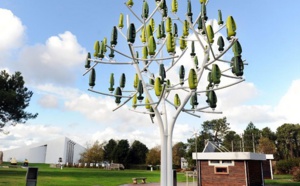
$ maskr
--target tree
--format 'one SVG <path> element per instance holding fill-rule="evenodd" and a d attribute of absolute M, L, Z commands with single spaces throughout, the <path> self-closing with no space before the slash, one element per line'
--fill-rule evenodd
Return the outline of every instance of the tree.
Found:
<path fill-rule="evenodd" d="M 210 140 L 217 144 L 220 144 L 230 128 L 229 125 L 229 123 L 227 123 L 227 120 L 225 116 L 224 118 L 212 120 L 210 121 L 205 121 L 202 125 L 204 133 L 205 132 L 209 134 L 210 136 Z"/>
<path fill-rule="evenodd" d="M 128 161 L 128 163 L 135 164 L 144 164 L 146 161 L 146 155 L 148 152 L 149 151 L 146 145 L 137 140 L 135 140 L 132 144 L 129 150 L 129 154 L 127 159 Z"/>
<path fill-rule="evenodd" d="M 275 143 L 276 139 L 277 139 L 276 134 L 268 127 L 266 127 L 262 129 L 261 132 L 261 136 L 267 138 Z"/>
<path fill-rule="evenodd" d="M 272 142 L 269 138 L 263 137 L 262 136 L 259 140 L 259 143 L 257 147 L 257 151 L 258 153 L 271 154 L 275 154 L 276 150 L 276 147 L 273 141 Z"/>
<path fill-rule="evenodd" d="M 114 154 L 114 162 L 116 163 L 120 163 L 126 165 L 127 165 L 127 158 L 129 150 L 129 145 L 128 140 L 125 140 L 123 139 L 119 141 L 115 149 Z"/>
<path fill-rule="evenodd" d="M 241 150 L 241 138 L 238 134 L 237 135 L 235 131 L 228 131 L 226 135 L 225 134 L 224 139 L 222 145 L 226 147 L 229 150 L 233 152 L 240 152 Z"/>
<path fill-rule="evenodd" d="M 160 160 L 161 162 L 160 157 L 160 147 L 158 146 L 155 147 L 149 150 L 146 156 L 146 164 L 151 165 L 159 165 L 161 163 Z"/>
<path fill-rule="evenodd" d="M 250 122 L 244 131 L 243 138 L 243 147 L 244 151 L 249 152 L 254 152 L 256 148 L 256 147 L 259 143 L 260 135 L 260 130 L 257 128 L 255 126 L 252 122 Z"/>
<path fill-rule="evenodd" d="M 277 128 L 276 134 L 277 138 L 277 152 L 279 153 L 279 157 L 282 159 L 290 159 L 295 157 L 299 157 L 299 145 L 300 125 L 298 124 L 290 124 L 286 123 Z"/>
<path fill-rule="evenodd" d="M 195 166 L 195 160 L 192 159 L 192 153 L 197 152 L 203 152 L 205 146 L 205 142 L 210 138 L 210 135 L 207 133 L 203 131 L 202 131 L 197 134 L 197 137 L 192 137 L 194 138 L 187 139 L 187 153 L 186 157 L 188 162 L 189 167 Z M 198 143 L 195 143 L 196 142 Z"/>
<path fill-rule="evenodd" d="M 182 156 L 184 159 L 186 156 L 187 145 L 182 142 L 180 142 L 176 143 L 173 147 L 173 162 L 175 167 L 180 167 L 181 165 L 181 160 Z"/>
<path fill-rule="evenodd" d="M 114 139 L 110 139 L 106 145 L 104 147 L 104 154 L 105 160 L 109 161 L 109 162 L 113 161 L 114 157 L 115 147 L 116 149 L 117 143 Z"/>
<path fill-rule="evenodd" d="M 5 70 L 0 72 L 0 128 L 3 128 L 6 124 L 10 122 L 14 125 L 18 123 L 25 123 L 29 119 L 35 119 L 38 114 L 34 114 L 24 111 L 29 105 L 30 100 L 34 92 L 28 90 L 28 88 L 24 86 L 25 82 L 20 72 L 16 72 L 12 75 L 9 75 Z"/>
<path fill-rule="evenodd" d="M 173 185 L 172 154 L 172 143 L 173 133 L 176 121 L 182 111 L 192 116 L 199 117 L 198 113 L 220 113 L 215 111 L 217 104 L 217 97 L 216 93 L 220 90 L 243 82 L 244 64 L 242 57 L 242 47 L 236 36 L 236 24 L 232 16 L 227 17 L 226 23 L 223 22 L 221 9 L 218 13 L 218 22 L 208 21 L 206 5 L 209 1 L 203 0 L 199 2 L 188 0 L 187 3 L 180 1 L 180 5 L 185 3 L 187 12 L 181 17 L 177 12 L 179 4 L 177 0 L 156 0 L 154 6 L 149 6 L 148 1 L 138 1 L 128 0 L 125 5 L 129 13 L 136 19 L 127 19 L 127 34 L 124 34 L 124 14 L 120 13 L 119 23 L 112 28 L 110 43 L 105 36 L 101 41 L 95 41 L 93 57 L 88 52 L 85 66 L 87 70 L 84 74 L 90 73 L 89 90 L 102 95 L 115 97 L 116 107 L 114 111 L 119 109 L 132 100 L 132 111 L 150 116 L 151 121 L 157 123 L 160 130 L 161 148 L 161 185 Z M 115 86 L 114 72 L 107 74 L 111 82 L 107 90 L 94 90 L 96 79 L 96 67 L 104 64 L 128 66 L 133 67 L 134 71 L 128 75 L 121 73 L 119 85 Z M 192 7 L 193 3 L 197 7 L 201 6 L 201 11 L 193 18 Z M 207 98 L 204 104 L 198 103 L 198 96 L 204 92 Z M 127 45 L 128 49 L 119 47 L 118 33 Z M 203 87 L 203 83 L 199 83 L 205 73 L 207 76 L 207 85 Z M 133 79 L 133 86 L 124 86 L 127 79 Z M 229 80 L 222 83 L 221 77 Z M 141 17 L 135 12 L 139 12 L 142 8 Z M 178 78 L 172 76 L 177 72 Z M 137 8 L 136 4 L 141 5 L 141 8 Z M 226 35 L 227 41 L 222 38 Z M 168 10 L 173 11 L 170 15 Z M 229 60 L 224 58 L 230 56 Z M 130 20 L 137 20 L 131 23 Z M 172 8 L 168 9 L 169 4 Z M 149 7 L 153 8 L 152 12 Z"/>
<path fill-rule="evenodd" d="M 86 149 L 82 154 L 81 152 L 81 161 L 91 163 L 99 163 L 103 161 L 104 159 L 104 155 L 103 144 L 99 143 L 98 139 L 97 142 L 96 140 L 92 146 L 88 145 Z"/>

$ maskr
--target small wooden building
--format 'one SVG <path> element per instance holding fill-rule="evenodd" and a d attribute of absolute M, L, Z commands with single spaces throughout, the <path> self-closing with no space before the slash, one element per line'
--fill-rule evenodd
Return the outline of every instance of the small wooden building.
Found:
<path fill-rule="evenodd" d="M 262 154 L 247 152 L 207 152 L 203 153 L 193 153 L 193 159 L 197 160 L 198 182 L 198 186 L 255 186 L 264 186 L 263 161 L 267 160 L 266 159 L 266 155 Z"/>

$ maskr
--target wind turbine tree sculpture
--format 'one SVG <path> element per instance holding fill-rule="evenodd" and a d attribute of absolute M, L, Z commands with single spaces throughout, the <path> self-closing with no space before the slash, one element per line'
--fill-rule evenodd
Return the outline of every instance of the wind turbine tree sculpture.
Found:
<path fill-rule="evenodd" d="M 243 81 L 244 62 L 241 57 L 242 49 L 236 35 L 236 24 L 232 16 L 228 16 L 227 21 L 223 23 L 221 10 L 215 11 L 218 18 L 218 24 L 213 25 L 214 21 L 208 20 L 207 9 L 208 1 L 202 0 L 196 5 L 202 8 L 197 17 L 193 17 L 191 0 L 185 2 L 179 1 L 187 6 L 187 13 L 180 17 L 177 13 L 179 3 L 175 0 L 155 0 L 152 12 L 147 0 L 142 1 L 142 7 L 135 7 L 133 0 L 128 0 L 124 6 L 128 8 L 130 15 L 136 19 L 135 23 L 130 22 L 129 15 L 126 16 L 127 24 L 127 29 L 124 28 L 124 14 L 120 14 L 118 25 L 113 26 L 109 43 L 105 36 L 101 42 L 95 41 L 93 59 L 89 52 L 85 64 L 86 71 L 84 74 L 90 73 L 89 83 L 91 91 L 103 95 L 114 97 L 117 105 L 114 111 L 127 104 L 132 100 L 132 107 L 131 111 L 143 114 L 150 115 L 151 121 L 157 123 L 160 131 L 161 149 L 161 185 L 168 186 L 173 185 L 172 155 L 172 143 L 173 131 L 178 117 L 181 112 L 197 117 L 199 112 L 212 113 L 221 113 L 215 111 L 217 104 L 216 91 L 237 84 Z M 121 73 L 119 86 L 115 86 L 114 73 L 110 74 L 108 91 L 97 91 L 93 89 L 96 83 L 96 65 L 108 65 L 132 66 L 134 69 L 129 77 L 133 78 L 133 87 L 125 86 L 129 74 Z M 123 52 L 125 47 L 117 48 L 121 41 L 128 44 L 128 53 Z M 202 94 L 206 96 L 206 102 L 198 104 L 198 97 Z M 230 79 L 226 85 L 218 86 L 222 78 Z M 230 60 L 223 59 L 225 53 L 231 56 Z M 174 71 L 178 72 L 178 78 L 172 76 Z M 204 73 L 207 77 L 207 81 L 202 78 Z M 126 59 L 126 62 L 121 62 L 120 59 Z M 140 17 L 136 12 L 142 12 Z M 176 109 L 170 111 L 171 107 Z M 188 59 L 183 58 L 189 55 Z"/>

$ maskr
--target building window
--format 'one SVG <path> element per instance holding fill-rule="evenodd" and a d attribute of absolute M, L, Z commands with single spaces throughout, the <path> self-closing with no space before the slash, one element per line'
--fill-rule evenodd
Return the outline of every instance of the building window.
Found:
<path fill-rule="evenodd" d="M 221 167 L 215 166 L 214 169 L 214 173 L 217 174 L 229 174 L 229 168 L 227 167 Z"/>
<path fill-rule="evenodd" d="M 222 164 L 230 164 L 231 165 L 232 164 L 232 160 L 222 160 Z"/>
<path fill-rule="evenodd" d="M 234 166 L 234 161 L 232 160 L 209 160 L 208 163 L 210 166 L 222 165 L 229 166 Z"/>
<path fill-rule="evenodd" d="M 218 160 L 211 160 L 210 163 L 213 164 L 220 164 L 220 161 Z"/>
<path fill-rule="evenodd" d="M 75 163 L 73 162 L 74 152 L 74 147 L 76 143 L 70 140 L 67 142 L 67 152 L 66 159 L 66 163 Z"/>

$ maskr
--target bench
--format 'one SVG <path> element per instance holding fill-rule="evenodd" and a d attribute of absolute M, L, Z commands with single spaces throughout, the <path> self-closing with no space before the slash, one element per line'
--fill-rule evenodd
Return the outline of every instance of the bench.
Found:
<path fill-rule="evenodd" d="M 133 182 L 133 184 L 137 184 L 138 179 L 139 180 L 142 180 L 142 184 L 145 184 L 146 183 L 146 179 L 148 178 L 145 177 L 139 177 L 135 178 L 132 178 Z"/>

